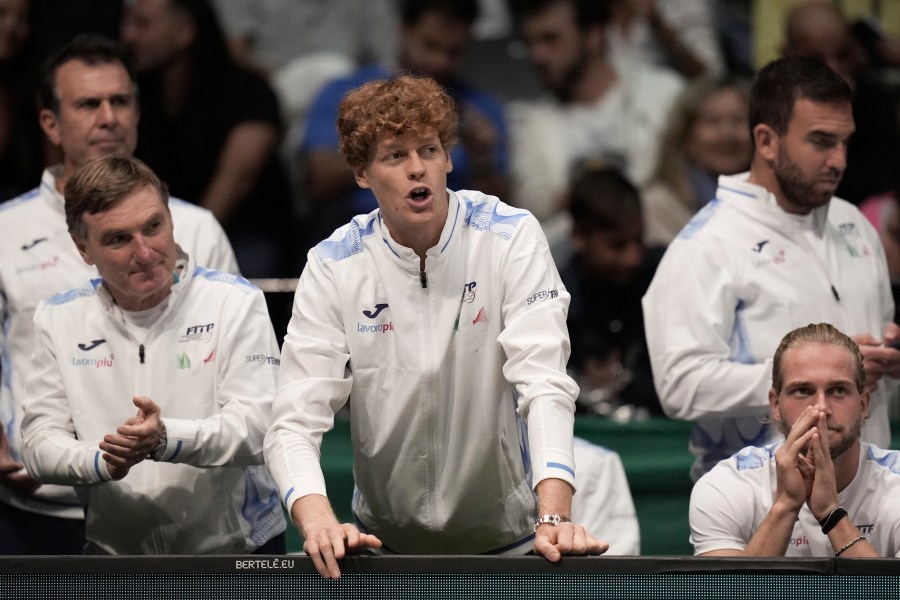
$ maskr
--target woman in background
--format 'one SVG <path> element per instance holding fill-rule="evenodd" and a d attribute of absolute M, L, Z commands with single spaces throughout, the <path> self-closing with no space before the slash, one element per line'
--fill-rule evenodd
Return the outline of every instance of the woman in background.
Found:
<path fill-rule="evenodd" d="M 704 79 L 686 88 L 673 110 L 670 125 L 663 140 L 658 170 L 642 193 L 645 221 L 645 240 L 648 246 L 668 245 L 698 210 L 715 196 L 718 175 L 739 173 L 749 168 L 752 148 L 748 125 L 748 84 L 742 80 L 727 77 L 713 80 Z"/>

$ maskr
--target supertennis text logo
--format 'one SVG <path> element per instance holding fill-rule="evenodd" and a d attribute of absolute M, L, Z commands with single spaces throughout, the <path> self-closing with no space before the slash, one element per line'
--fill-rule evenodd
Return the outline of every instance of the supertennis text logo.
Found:
<path fill-rule="evenodd" d="M 551 290 L 545 290 L 539 291 L 530 296 L 526 301 L 529 306 L 537 302 L 541 302 L 550 299 L 558 297 L 558 290 L 555 289 Z"/>
<path fill-rule="evenodd" d="M 254 363 L 258 365 L 271 365 L 280 366 L 280 359 L 277 357 L 264 354 L 256 354 L 252 355 L 245 355 L 245 363 Z"/>

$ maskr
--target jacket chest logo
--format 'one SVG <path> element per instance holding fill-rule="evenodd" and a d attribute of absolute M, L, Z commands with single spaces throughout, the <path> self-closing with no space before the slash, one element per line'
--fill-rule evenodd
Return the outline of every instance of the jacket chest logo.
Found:
<path fill-rule="evenodd" d="M 179 343 L 198 341 L 206 342 L 212 339 L 212 332 L 216 324 L 214 323 L 187 326 L 184 336 L 183 334 L 179 339 Z"/>

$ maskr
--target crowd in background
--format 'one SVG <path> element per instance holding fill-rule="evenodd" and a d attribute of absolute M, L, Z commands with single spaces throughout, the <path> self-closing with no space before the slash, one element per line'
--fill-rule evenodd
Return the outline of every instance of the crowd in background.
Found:
<path fill-rule="evenodd" d="M 168 185 L 173 195 L 211 210 L 232 242 L 241 272 L 250 278 L 298 276 L 309 249 L 354 215 L 375 209 L 374 197 L 358 187 L 338 151 L 334 120 L 342 94 L 362 83 L 400 70 L 433 76 L 451 93 L 461 112 L 460 133 L 448 185 L 454 189 L 477 189 L 534 212 L 543 226 L 571 299 L 572 367 L 582 385 L 581 410 L 623 417 L 661 413 L 650 376 L 640 302 L 664 248 L 715 194 L 718 175 L 747 171 L 752 147 L 747 122 L 747 89 L 755 70 L 777 55 L 819 56 L 854 87 L 856 128 L 839 196 L 859 206 L 880 232 L 896 289 L 900 284 L 900 8 L 894 3 L 856 1 L 818 2 L 747 0 L 611 0 L 580 12 L 573 2 L 538 0 L 331 0 L 92 0 L 0 0 L 0 202 L 37 187 L 44 167 L 61 161 L 59 151 L 44 140 L 34 99 L 40 64 L 47 54 L 81 32 L 97 32 L 122 42 L 138 74 L 140 118 L 136 156 L 146 162 Z"/>

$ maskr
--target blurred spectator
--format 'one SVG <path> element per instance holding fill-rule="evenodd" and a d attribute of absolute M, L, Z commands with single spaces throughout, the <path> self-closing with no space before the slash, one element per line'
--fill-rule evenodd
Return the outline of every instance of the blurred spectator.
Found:
<path fill-rule="evenodd" d="M 625 72 L 619 70 L 609 59 L 604 50 L 607 17 L 606 4 L 588 0 L 527 0 L 519 3 L 521 30 L 528 48 L 529 58 L 550 95 L 536 100 L 517 101 L 510 105 L 510 121 L 514 204 L 529 210 L 542 221 L 552 245 L 568 236 L 557 232 L 548 219 L 557 219 L 563 207 L 573 165 L 582 160 L 601 160 L 622 170 L 635 185 L 643 185 L 655 170 L 660 141 L 670 108 L 683 87 L 683 80 L 673 72 L 646 65 L 637 65 Z"/>
<path fill-rule="evenodd" d="M 31 0 L 0 0 L 0 203 L 31 188 L 39 178 L 43 165 L 41 134 L 35 114 L 35 58 L 31 45 L 32 21 Z"/>
<path fill-rule="evenodd" d="M 291 242 L 297 234 L 287 179 L 277 153 L 282 130 L 276 95 L 261 76 L 233 64 L 213 9 L 206 0 L 135 0 L 128 8 L 120 36 L 133 55 L 138 70 L 142 112 L 136 153 L 167 183 L 174 194 L 211 210 L 222 224 L 231 241 L 242 273 L 249 277 L 285 276 L 298 272 L 298 253 Z"/>
<path fill-rule="evenodd" d="M 726 73 L 750 77 L 754 72 L 753 51 L 752 10 L 753 0 L 716 0 L 715 4 L 716 22 Z"/>
<path fill-rule="evenodd" d="M 783 56 L 817 57 L 843 77 L 854 90 L 853 113 L 856 130 L 848 148 L 847 168 L 836 195 L 858 205 L 867 197 L 900 188 L 900 170 L 897 165 L 900 154 L 900 126 L 897 115 L 898 101 L 866 65 L 865 56 L 853 35 L 847 22 L 837 7 L 826 0 L 814 0 L 793 6 L 786 17 Z"/>
<path fill-rule="evenodd" d="M 507 128 L 502 106 L 491 96 L 466 84 L 460 77 L 462 62 L 471 40 L 471 29 L 478 15 L 477 0 L 404 0 L 401 5 L 401 43 L 399 63 L 407 72 L 433 77 L 445 88 L 457 104 L 460 118 L 459 142 L 451 151 L 453 170 L 448 176 L 449 189 L 476 189 L 502 198 L 506 196 L 507 152 Z M 348 166 L 338 150 L 338 138 L 335 122 L 340 101 L 347 92 L 368 81 L 389 77 L 392 73 L 379 65 L 367 65 L 347 77 L 336 79 L 325 86 L 311 107 L 301 151 L 302 158 L 307 164 L 309 198 L 314 205 L 315 243 L 356 214 L 367 213 L 376 207 L 375 197 L 370 190 L 358 187 Z"/>
<path fill-rule="evenodd" d="M 888 51 L 886 56 L 890 56 L 892 48 L 896 48 L 896 40 L 900 39 L 900 2 L 880 0 L 831 0 L 833 4 L 840 8 L 847 22 L 855 25 L 864 23 L 863 27 L 870 29 L 875 28 L 875 32 L 870 31 L 863 34 L 863 39 L 867 34 L 871 39 L 864 41 L 866 46 L 873 49 L 882 48 Z M 784 32 L 783 23 L 788 12 L 793 6 L 807 2 L 809 0 L 750 0 L 752 4 L 752 24 L 755 65 L 760 67 L 777 58 L 784 42 Z M 877 65 L 880 59 L 876 50 L 874 60 Z M 882 46 L 879 42 L 879 38 L 888 43 Z"/>
<path fill-rule="evenodd" d="M 239 64 L 258 71 L 267 77 L 278 97 L 286 129 L 280 150 L 281 158 L 289 174 L 293 196 L 292 200 L 299 212 L 308 217 L 309 203 L 304 194 L 305 165 L 294 159 L 303 137 L 310 106 L 324 84 L 338 77 L 346 76 L 362 64 L 378 64 L 389 68 L 396 61 L 399 38 L 398 13 L 395 0 L 225 0 L 214 0 L 234 58 Z"/>
<path fill-rule="evenodd" d="M 852 28 L 854 35 L 863 47 L 872 63 L 877 67 L 900 68 L 900 37 L 893 35 L 885 29 L 880 21 L 872 15 L 867 16 L 854 22 Z"/>
<path fill-rule="evenodd" d="M 714 76 L 723 73 L 724 63 L 713 7 L 712 0 L 610 0 L 611 23 L 607 31 L 607 51 L 610 57 L 622 71 L 627 71 L 633 64 L 650 64 L 673 69 L 685 77 L 691 79 L 702 76 Z"/>
<path fill-rule="evenodd" d="M 296 59 L 324 52 L 344 55 L 356 64 L 376 63 L 391 67 L 396 59 L 398 24 L 396 4 L 394 0 L 255 0 L 214 0 L 214 5 L 219 14 L 235 59 L 241 64 L 255 68 L 266 74 L 272 74 L 288 66 Z"/>
<path fill-rule="evenodd" d="M 726 76 L 718 79 L 702 79 L 689 86 L 681 96 L 673 111 L 661 148 L 658 171 L 643 192 L 646 243 L 650 245 L 667 245 L 701 207 L 714 198 L 719 174 L 731 175 L 748 170 L 750 164 L 751 148 L 748 120 L 748 103 L 749 83 Z"/>
<path fill-rule="evenodd" d="M 662 248 L 646 250 L 643 240 L 643 220 L 638 190 L 616 169 L 587 167 L 573 182 L 568 208 L 573 222 L 572 235 L 573 259 L 561 269 L 562 279 L 571 296 L 567 321 L 572 347 L 569 367 L 582 389 L 576 405 L 581 411 L 624 419 L 662 413 L 653 385 L 652 374 L 644 334 L 641 299 L 647 288 L 662 254 Z"/>

